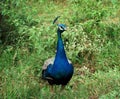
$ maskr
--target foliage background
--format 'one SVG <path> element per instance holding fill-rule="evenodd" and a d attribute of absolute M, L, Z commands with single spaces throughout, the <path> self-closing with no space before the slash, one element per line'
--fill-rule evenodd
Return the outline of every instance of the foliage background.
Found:
<path fill-rule="evenodd" d="M 58 0 L 8 0 L 2 0 L 0 3 L 0 98 L 3 99 L 49 99 L 53 98 L 54 99 L 97 99 L 120 99 L 120 59 L 120 9 L 120 1 L 118 0 Z M 59 23 L 63 23 L 67 25 L 68 29 L 62 36 L 63 38 L 67 56 L 73 63 L 75 70 L 74 76 L 68 85 L 63 92 L 59 93 L 59 86 L 56 87 L 54 94 L 50 93 L 48 84 L 41 80 L 41 69 L 43 64 L 46 59 L 50 57 L 54 57 L 56 48 L 57 37 L 56 36 L 56 25 L 53 25 L 52 22 L 56 16 L 60 15 Z"/>

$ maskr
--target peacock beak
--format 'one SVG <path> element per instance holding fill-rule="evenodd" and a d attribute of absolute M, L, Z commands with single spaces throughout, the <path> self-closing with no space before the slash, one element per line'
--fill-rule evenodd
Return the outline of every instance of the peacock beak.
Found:
<path fill-rule="evenodd" d="M 64 31 L 68 30 L 66 29 L 68 28 L 64 28 Z"/>

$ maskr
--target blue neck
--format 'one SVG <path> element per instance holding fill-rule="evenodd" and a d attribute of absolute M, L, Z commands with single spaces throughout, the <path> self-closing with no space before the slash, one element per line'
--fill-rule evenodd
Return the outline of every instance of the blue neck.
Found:
<path fill-rule="evenodd" d="M 66 52 L 65 54 L 64 46 L 61 36 L 61 31 L 58 30 L 57 33 L 58 37 L 57 46 L 57 53 L 56 54 L 54 63 L 58 62 L 56 61 L 61 61 L 62 60 L 67 61 Z"/>

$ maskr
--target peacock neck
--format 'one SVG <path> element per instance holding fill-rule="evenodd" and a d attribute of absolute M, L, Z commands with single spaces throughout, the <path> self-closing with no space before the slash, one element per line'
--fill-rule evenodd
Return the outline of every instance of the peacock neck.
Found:
<path fill-rule="evenodd" d="M 56 62 L 58 59 L 58 61 L 62 60 L 66 61 L 67 59 L 66 54 L 64 48 L 64 46 L 61 35 L 61 31 L 58 30 L 57 33 L 58 37 L 57 46 L 57 52 L 55 58 Z"/>

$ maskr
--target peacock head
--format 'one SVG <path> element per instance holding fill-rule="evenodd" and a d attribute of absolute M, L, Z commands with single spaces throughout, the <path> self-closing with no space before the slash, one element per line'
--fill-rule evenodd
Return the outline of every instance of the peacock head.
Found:
<path fill-rule="evenodd" d="M 58 24 L 58 32 L 62 33 L 67 30 L 67 28 L 65 24 Z"/>
<path fill-rule="evenodd" d="M 66 31 L 67 28 L 65 24 L 58 24 L 58 22 L 57 21 L 60 16 L 58 16 L 54 19 L 53 24 L 57 24 L 58 28 L 58 30 L 56 30 L 60 33 L 64 33 L 62 32 Z"/>

